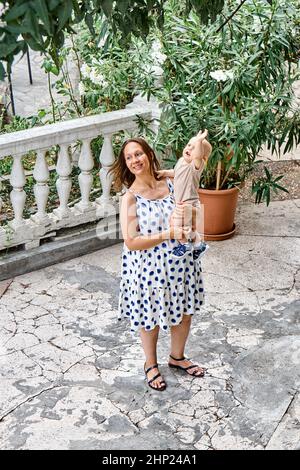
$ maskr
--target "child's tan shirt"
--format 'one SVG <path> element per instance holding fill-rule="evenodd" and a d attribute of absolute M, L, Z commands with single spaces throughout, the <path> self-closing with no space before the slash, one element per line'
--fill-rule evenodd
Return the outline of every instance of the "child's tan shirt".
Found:
<path fill-rule="evenodd" d="M 199 197 L 198 193 L 200 178 L 204 168 L 204 161 L 201 161 L 200 169 L 195 169 L 194 161 L 187 163 L 182 156 L 178 161 L 174 168 L 175 175 L 174 176 L 174 195 L 176 203 L 181 201 L 193 204 L 199 203 Z"/>

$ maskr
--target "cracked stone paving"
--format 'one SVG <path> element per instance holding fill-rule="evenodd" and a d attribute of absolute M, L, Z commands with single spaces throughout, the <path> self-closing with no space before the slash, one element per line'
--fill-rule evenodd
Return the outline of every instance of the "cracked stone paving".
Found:
<path fill-rule="evenodd" d="M 300 200 L 273 201 L 269 207 L 244 204 L 237 209 L 237 234 L 229 240 L 210 242 L 210 249 L 202 261 L 206 298 L 201 314 L 194 316 L 186 355 L 208 369 L 205 379 L 193 378 L 167 367 L 170 337 L 161 332 L 158 347 L 159 364 L 169 387 L 165 392 L 152 391 L 146 384 L 143 372 L 143 355 L 139 337 L 131 337 L 127 322 L 117 322 L 117 313 L 121 244 L 114 246 L 11 279 L 0 292 L 1 343 L 0 348 L 0 436 L 2 449 L 190 449 L 194 450 L 217 449 L 300 449 L 300 352 L 299 293 L 300 285 L 299 214 Z"/>

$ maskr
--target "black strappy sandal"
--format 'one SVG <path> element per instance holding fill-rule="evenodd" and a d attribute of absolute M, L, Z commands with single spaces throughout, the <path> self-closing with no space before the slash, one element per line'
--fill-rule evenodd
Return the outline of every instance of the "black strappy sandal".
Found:
<path fill-rule="evenodd" d="M 145 367 L 146 363 L 144 365 L 144 370 L 147 382 L 150 388 L 157 391 L 164 391 L 166 388 L 166 384 L 164 380 L 163 380 L 159 383 L 163 386 L 157 387 L 159 386 L 155 387 L 151 385 L 154 380 L 155 380 L 162 375 L 159 373 L 155 375 L 152 379 L 148 381 L 147 374 L 153 369 L 158 368 L 158 364 L 155 364 L 147 369 L 146 371 Z"/>
<path fill-rule="evenodd" d="M 186 372 L 187 374 L 191 376 L 198 377 L 203 377 L 205 374 L 206 369 L 197 365 L 198 364 L 193 364 L 187 367 L 183 367 L 179 365 L 175 365 L 170 363 L 168 363 L 169 367 L 172 368 L 180 369 Z M 202 370 L 202 372 L 200 373 L 196 371 L 193 373 L 191 373 L 187 372 L 189 370 L 196 367 L 200 367 Z M 178 361 L 189 360 L 189 359 L 184 357 L 179 359 L 174 358 L 171 354 L 170 357 L 171 358 L 176 361 Z"/>

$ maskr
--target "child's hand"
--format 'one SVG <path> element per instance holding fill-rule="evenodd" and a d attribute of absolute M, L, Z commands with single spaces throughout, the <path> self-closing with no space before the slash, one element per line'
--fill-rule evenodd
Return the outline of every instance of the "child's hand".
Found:
<path fill-rule="evenodd" d="M 212 146 L 211 145 L 206 139 L 208 132 L 206 128 L 203 132 L 201 131 L 200 130 L 196 137 L 198 142 L 199 142 L 200 148 L 200 159 L 202 159 L 206 165 L 212 150 Z"/>
<path fill-rule="evenodd" d="M 207 137 L 208 133 L 207 129 L 205 129 L 202 133 L 202 130 L 199 131 L 196 137 L 199 140 L 203 142 L 203 140 Z"/>
<path fill-rule="evenodd" d="M 157 171 L 157 174 L 159 178 L 164 178 L 166 176 L 165 171 L 166 170 L 161 170 Z"/>

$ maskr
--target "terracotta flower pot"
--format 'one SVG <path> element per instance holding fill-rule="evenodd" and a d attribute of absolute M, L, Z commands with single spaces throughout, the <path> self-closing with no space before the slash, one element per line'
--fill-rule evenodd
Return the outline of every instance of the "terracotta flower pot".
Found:
<path fill-rule="evenodd" d="M 234 222 L 235 215 L 237 204 L 239 188 L 235 188 L 220 190 L 210 190 L 200 189 L 198 190 L 200 202 L 204 205 L 204 231 L 203 235 L 205 240 L 223 240 L 231 237 L 234 233 L 236 228 Z"/>

